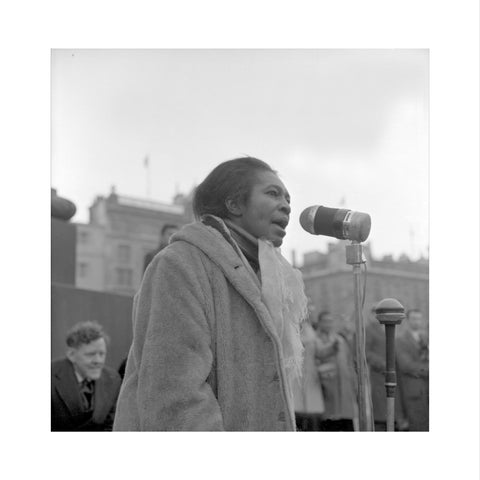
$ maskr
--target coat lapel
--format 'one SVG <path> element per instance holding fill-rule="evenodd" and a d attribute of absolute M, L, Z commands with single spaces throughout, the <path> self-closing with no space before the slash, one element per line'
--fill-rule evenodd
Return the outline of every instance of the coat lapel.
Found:
<path fill-rule="evenodd" d="M 80 392 L 72 364 L 69 360 L 65 360 L 65 361 L 55 375 L 55 389 L 57 390 L 58 394 L 64 401 L 72 416 L 78 415 L 82 413 L 82 406 Z"/>
<path fill-rule="evenodd" d="M 103 371 L 101 377 L 97 380 L 95 382 L 94 407 L 93 416 L 93 420 L 98 421 L 98 423 L 101 423 L 108 412 L 104 412 L 106 406 L 108 407 L 109 404 L 107 400 L 108 395 L 108 391 L 106 383 L 106 377 Z"/>
<path fill-rule="evenodd" d="M 201 244 L 200 248 L 210 259 L 214 263 L 222 270 L 226 278 L 237 291 L 254 310 L 259 318 L 265 329 L 279 342 L 275 326 L 270 314 L 262 300 L 261 286 L 253 271 L 245 264 L 246 260 L 241 260 L 242 253 L 234 247 L 235 243 L 232 238 L 228 230 L 222 222 L 217 222 L 216 227 L 199 224 L 193 224 L 191 227 L 193 231 L 198 230 L 198 234 L 195 237 L 197 243 L 192 243 L 199 248 L 197 242 Z M 188 238 L 181 238 L 177 238 L 191 243 Z M 217 241 L 222 237 L 228 241 Z"/>

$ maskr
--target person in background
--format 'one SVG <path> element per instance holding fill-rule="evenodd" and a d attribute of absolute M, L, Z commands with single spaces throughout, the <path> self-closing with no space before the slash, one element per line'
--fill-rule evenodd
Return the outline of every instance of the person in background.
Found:
<path fill-rule="evenodd" d="M 321 344 L 321 349 L 318 356 L 319 360 L 318 368 L 325 404 L 325 410 L 322 416 L 321 431 L 352 431 L 358 429 L 358 408 L 356 400 L 355 381 L 353 359 L 349 344 L 342 335 L 337 334 L 335 318 L 329 311 L 323 311 L 318 315 L 317 334 Z"/>
<path fill-rule="evenodd" d="M 243 157 L 218 164 L 194 191 L 193 210 L 197 221 L 183 227 L 172 239 L 169 245 L 156 255 L 147 269 L 133 307 L 133 340 L 117 405 L 114 430 L 127 431 L 295 431 L 293 387 L 300 378 L 303 348 L 300 339 L 300 325 L 308 312 L 301 274 L 284 259 L 279 250 L 285 236 L 291 210 L 289 192 L 274 170 L 267 163 L 252 157 Z"/>
<path fill-rule="evenodd" d="M 396 344 L 398 379 L 402 401 L 409 431 L 429 431 L 429 356 L 428 329 L 421 312 L 417 309 L 412 309 L 407 312 L 405 324 L 401 326 Z"/>
<path fill-rule="evenodd" d="M 356 334 L 355 325 L 355 320 L 352 315 L 352 318 L 348 318 L 347 316 L 343 315 L 338 315 L 337 318 L 338 322 L 336 327 L 338 331 L 338 334 L 342 336 L 350 347 L 353 352 L 355 348 L 355 338 Z"/>
<path fill-rule="evenodd" d="M 318 431 L 320 427 L 321 414 L 325 411 L 325 407 L 321 384 L 317 369 L 317 356 L 322 354 L 322 345 L 315 332 L 316 322 L 316 318 L 315 321 L 308 321 L 303 324 L 301 335 L 301 339 L 304 346 L 304 353 L 303 370 L 301 382 L 294 390 L 295 410 L 297 429 L 301 431 Z"/>
<path fill-rule="evenodd" d="M 160 234 L 160 241 L 158 247 L 154 250 L 146 254 L 144 260 L 144 272 L 157 253 L 164 249 L 168 244 L 171 236 L 179 230 L 179 226 L 172 224 L 166 224 L 162 226 Z"/>
<path fill-rule="evenodd" d="M 144 272 L 155 256 L 158 253 L 164 249 L 168 244 L 172 235 L 176 233 L 179 229 L 178 225 L 170 224 L 164 224 L 161 229 L 159 246 L 154 250 L 150 252 L 145 255 L 144 262 Z M 118 372 L 122 380 L 124 378 L 127 359 L 126 355 L 121 362 L 118 368 Z"/>
<path fill-rule="evenodd" d="M 120 387 L 121 380 L 117 372 L 105 365 L 105 361 L 107 350 L 107 337 L 100 325 L 93 322 L 85 322 L 77 324 L 71 329 L 66 338 L 67 349 L 65 358 L 52 362 L 51 395 L 51 431 L 85 431 L 112 430 L 116 403 Z"/>
<path fill-rule="evenodd" d="M 385 385 L 386 356 L 385 335 L 384 326 L 376 319 L 375 310 L 374 306 L 367 318 L 365 333 L 367 363 L 369 367 L 369 374 L 372 404 L 373 411 L 374 427 L 375 431 L 386 431 L 387 425 L 387 411 L 386 407 L 387 401 Z M 395 391 L 395 430 L 404 430 L 406 427 L 406 420 L 404 416 L 400 386 L 397 379 L 397 385 Z"/>

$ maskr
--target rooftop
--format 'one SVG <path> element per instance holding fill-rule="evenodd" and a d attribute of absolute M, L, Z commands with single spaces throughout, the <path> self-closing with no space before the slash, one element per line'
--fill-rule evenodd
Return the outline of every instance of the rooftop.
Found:
<path fill-rule="evenodd" d="M 171 204 L 167 204 L 155 201 L 131 197 L 120 195 L 115 194 L 116 200 L 119 205 L 141 208 L 159 211 L 181 215 L 185 214 L 185 209 L 183 205 Z M 109 198 L 113 197 L 111 194 Z"/>

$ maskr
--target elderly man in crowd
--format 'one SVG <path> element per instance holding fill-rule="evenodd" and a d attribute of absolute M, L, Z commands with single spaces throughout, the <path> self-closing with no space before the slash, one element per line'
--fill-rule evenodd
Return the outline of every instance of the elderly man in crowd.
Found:
<path fill-rule="evenodd" d="M 75 325 L 68 334 L 66 339 L 67 349 L 65 358 L 52 362 L 51 397 L 51 431 L 105 431 L 112 430 L 116 403 L 121 383 L 121 379 L 117 372 L 105 365 L 108 338 L 103 331 L 101 326 L 93 322 L 84 322 Z"/>

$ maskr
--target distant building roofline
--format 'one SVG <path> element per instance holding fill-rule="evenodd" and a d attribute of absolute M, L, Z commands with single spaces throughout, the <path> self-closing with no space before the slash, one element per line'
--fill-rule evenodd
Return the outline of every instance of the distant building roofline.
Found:
<path fill-rule="evenodd" d="M 414 272 L 401 270 L 375 267 L 376 268 L 369 267 L 367 275 L 388 275 L 388 276 L 405 278 L 423 280 L 429 280 L 429 274 L 427 273 Z M 304 280 L 309 280 L 317 278 L 326 277 L 333 275 L 346 273 L 350 273 L 351 269 L 346 266 L 336 266 L 338 267 L 325 268 L 308 272 L 302 275 Z"/>
<path fill-rule="evenodd" d="M 118 204 L 128 206 L 159 211 L 175 214 L 181 215 L 185 215 L 185 209 L 183 205 L 173 204 L 166 204 L 159 202 L 150 200 L 142 199 L 121 195 L 116 194 L 115 197 Z"/>

